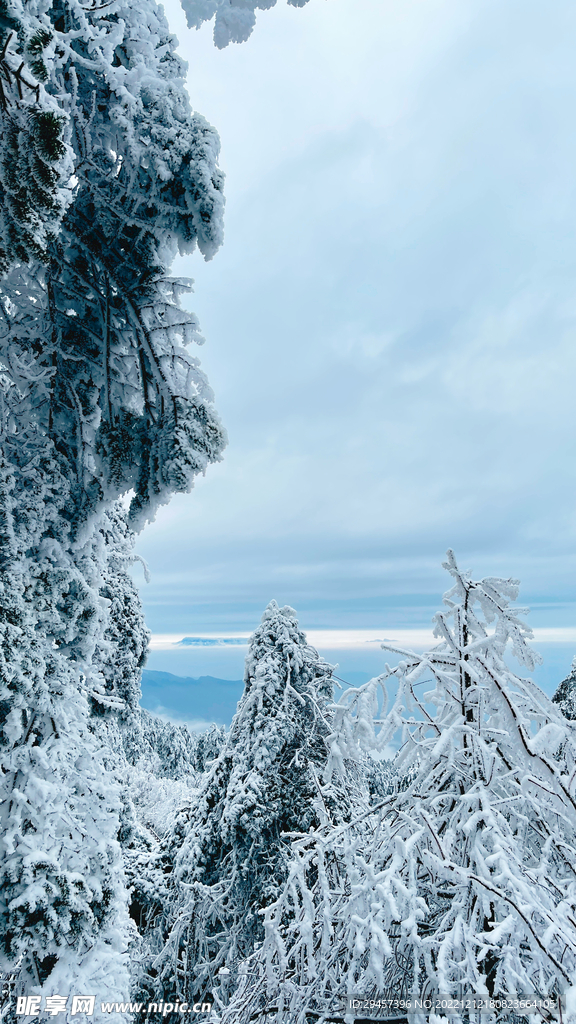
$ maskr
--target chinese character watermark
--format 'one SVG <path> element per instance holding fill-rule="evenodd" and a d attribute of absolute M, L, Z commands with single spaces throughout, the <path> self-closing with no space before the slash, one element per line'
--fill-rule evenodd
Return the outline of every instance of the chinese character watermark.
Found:
<path fill-rule="evenodd" d="M 37 1016 L 41 1013 L 42 1001 L 42 996 L 17 996 L 16 1015 Z M 81 1014 L 92 1016 L 94 1012 L 96 995 L 73 995 L 71 1005 L 70 1016 Z M 57 994 L 44 997 L 44 1012 L 53 1017 L 66 1012 L 68 1008 L 68 997 Z"/>

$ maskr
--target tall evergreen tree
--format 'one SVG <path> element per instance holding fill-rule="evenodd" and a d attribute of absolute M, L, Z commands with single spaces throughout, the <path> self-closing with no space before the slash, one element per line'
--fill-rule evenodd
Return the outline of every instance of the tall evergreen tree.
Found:
<path fill-rule="evenodd" d="M 35 422 L 64 461 L 71 488 L 70 519 L 82 522 L 105 502 L 133 488 L 131 519 L 140 526 L 175 490 L 189 490 L 195 475 L 220 456 L 224 440 L 204 377 L 186 347 L 201 340 L 195 318 L 178 307 L 188 282 L 169 278 L 169 265 L 177 252 L 191 252 L 196 246 L 210 259 L 221 242 L 222 176 L 217 167 L 218 137 L 202 117 L 191 112 L 183 82 L 184 69 L 161 11 L 152 0 L 138 4 L 88 7 L 59 0 L 31 19 L 28 7 L 15 2 L 6 8 L 18 31 L 6 34 L 6 54 L 14 63 L 26 58 L 28 35 L 43 39 L 41 98 L 63 110 L 58 122 L 67 142 L 53 143 L 68 172 L 67 208 L 60 210 L 57 234 L 48 239 L 42 261 L 15 262 L 0 288 L 3 301 L 0 355 L 18 392 L 11 411 L 14 424 Z M 27 219 L 36 206 L 34 194 L 22 197 L 20 234 L 25 237 Z M 18 103 L 8 101 L 2 115 L 9 120 Z"/>
<path fill-rule="evenodd" d="M 0 970 L 17 973 L 14 994 L 110 991 L 122 1000 L 129 986 L 127 950 L 130 931 L 118 841 L 120 793 L 105 767 L 99 747 L 89 727 L 89 700 L 94 688 L 93 655 L 102 624 L 98 567 L 91 536 L 71 552 L 67 544 L 68 522 L 63 514 L 70 490 L 53 459 L 26 468 L 27 495 L 17 494 L 13 468 L 3 460 L 0 469 L 0 544 L 2 555 L 0 570 L 0 820 Z"/>
<path fill-rule="evenodd" d="M 4 818 L 0 864 L 4 971 L 17 971 L 16 991 L 103 992 L 122 1001 L 128 995 L 127 948 L 131 933 L 117 837 L 122 810 L 113 758 L 100 749 L 111 731 L 101 724 L 114 710 L 136 705 L 146 641 L 137 596 L 126 569 L 131 536 L 115 499 L 132 487 L 131 523 L 141 525 L 174 490 L 189 490 L 195 474 L 219 456 L 224 442 L 206 381 L 185 346 L 200 339 L 195 318 L 178 307 L 188 283 L 168 278 L 174 253 L 198 247 L 210 259 L 220 242 L 223 201 L 216 132 L 190 110 L 183 84 L 183 69 L 161 10 L 150 0 L 138 4 L 82 6 L 74 0 L 33 5 L 3 0 L 0 12 L 0 129 L 4 146 L 0 166 L 0 340 L 1 440 L 5 471 L 3 500 L 5 526 L 4 601 L 0 617 L 4 640 L 0 801 Z"/>
<path fill-rule="evenodd" d="M 334 687 L 331 668 L 307 642 L 292 609 L 270 602 L 252 639 L 246 661 L 245 690 L 223 749 L 208 768 L 195 805 L 178 820 L 173 838 L 158 853 L 162 873 L 166 873 L 167 845 L 173 847 L 172 899 L 162 913 L 157 906 L 152 914 L 158 950 L 164 944 L 154 962 L 162 991 L 173 984 L 173 993 L 192 1003 L 209 990 L 226 1000 L 227 981 L 220 969 L 233 972 L 264 938 L 262 911 L 275 901 L 287 876 L 291 834 L 334 824 L 349 816 L 349 797 L 344 788 L 324 779 L 331 732 L 329 708 Z"/>

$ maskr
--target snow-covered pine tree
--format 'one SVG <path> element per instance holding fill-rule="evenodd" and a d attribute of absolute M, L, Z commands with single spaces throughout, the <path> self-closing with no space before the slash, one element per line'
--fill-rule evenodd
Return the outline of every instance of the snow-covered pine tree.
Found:
<path fill-rule="evenodd" d="M 359 689 L 345 691 L 335 717 L 332 754 L 336 761 L 361 746 L 381 750 L 400 736 L 399 768 L 415 770 L 412 783 L 382 799 L 369 814 L 339 828 L 324 827 L 294 842 L 289 878 L 278 900 L 266 908 L 266 940 L 250 964 L 253 980 L 240 991 L 220 1019 L 264 1021 L 274 1005 L 277 1024 L 304 1024 L 312 1015 L 321 1021 L 335 1012 L 345 992 L 403 995 L 434 991 L 449 995 L 534 993 L 559 995 L 576 982 L 576 729 L 532 681 L 516 675 L 507 664 L 508 652 L 531 669 L 536 658 L 529 644 L 531 633 L 509 603 L 517 597 L 518 581 L 490 578 L 477 582 L 459 570 L 450 551 L 445 566 L 455 581 L 434 624 L 439 645 L 422 655 L 390 648 L 402 657 L 399 665 Z M 390 710 L 378 709 L 387 687 L 398 688 Z M 429 682 L 434 688 L 422 694 L 419 688 Z"/>
<path fill-rule="evenodd" d="M 0 300 L 1 446 L 6 466 L 12 547 L 6 564 L 0 626 L 8 638 L 2 673 L 3 726 L 1 800 L 4 830 L 0 867 L 4 971 L 17 971 L 16 992 L 104 992 L 112 999 L 125 1000 L 129 989 L 126 948 L 131 933 L 118 842 L 121 808 L 113 757 L 98 748 L 109 731 L 92 722 L 89 713 L 135 703 L 146 638 L 133 585 L 121 563 L 130 538 L 114 500 L 133 487 L 132 522 L 140 524 L 175 490 L 189 490 L 195 474 L 219 456 L 224 440 L 204 377 L 185 345 L 199 339 L 196 320 L 177 306 L 186 283 L 167 276 L 173 255 L 198 245 L 208 259 L 220 240 L 222 204 L 217 134 L 190 110 L 178 58 L 164 16 L 152 0 L 87 8 L 76 2 L 28 4 L 6 0 L 0 9 L 0 126 L 4 148 L 1 162 Z"/>
<path fill-rule="evenodd" d="M 343 785 L 324 780 L 331 731 L 329 710 L 333 689 L 332 669 L 307 642 L 290 607 L 279 608 L 273 600 L 266 609 L 261 624 L 252 637 L 246 661 L 245 690 L 222 751 L 209 766 L 195 806 L 179 819 L 171 841 L 173 865 L 173 897 L 170 905 L 152 915 L 158 949 L 153 968 L 159 972 L 155 984 L 190 1003 L 209 991 L 224 1002 L 230 989 L 227 975 L 218 975 L 221 969 L 231 973 L 234 984 L 238 967 L 264 938 L 262 911 L 275 901 L 288 873 L 289 833 L 333 825 L 350 817 L 349 796 Z M 165 878 L 167 846 L 157 854 Z"/>
<path fill-rule="evenodd" d="M 13 465 L 3 459 L 0 470 L 0 702 L 0 820 L 0 971 L 16 974 L 13 994 L 88 992 L 108 991 L 123 1000 L 129 988 L 127 949 L 130 933 L 119 845 L 120 792 L 104 765 L 99 747 L 89 727 L 89 697 L 94 680 L 93 654 L 102 626 L 102 609 L 98 592 L 99 564 L 94 535 L 71 549 L 66 511 L 69 489 L 47 444 L 48 455 L 40 462 L 37 445 L 32 461 L 25 449 L 13 453 Z M 16 492 L 16 474 L 20 472 L 21 493 Z"/>
<path fill-rule="evenodd" d="M 561 681 L 556 690 L 552 698 L 553 702 L 558 705 L 564 716 L 570 720 L 576 720 L 576 658 L 574 658 L 568 676 Z"/>
<path fill-rule="evenodd" d="M 224 726 L 219 726 L 212 724 L 207 730 L 199 735 L 194 755 L 194 766 L 196 770 L 202 773 L 208 770 L 210 763 L 218 757 L 226 741 L 226 730 Z"/>
<path fill-rule="evenodd" d="M 132 716 L 139 707 L 142 672 L 146 659 L 150 634 L 146 626 L 138 592 L 129 570 L 136 559 L 133 552 L 134 535 L 127 522 L 123 506 L 119 502 L 102 515 L 100 529 L 102 556 L 100 598 L 106 605 L 106 626 L 94 657 L 102 678 L 102 686 L 93 688 L 92 712 L 101 715 L 106 708 L 121 708 L 120 713 L 124 716 Z"/>
<path fill-rule="evenodd" d="M 220 456 L 224 440 L 205 378 L 186 347 L 201 340 L 196 319 L 178 307 L 189 282 L 169 278 L 169 267 L 177 252 L 191 252 L 197 245 L 207 259 L 217 250 L 222 235 L 222 176 L 217 166 L 219 138 L 203 118 L 191 112 L 184 86 L 184 69 L 162 13 L 153 0 L 91 7 L 65 0 L 49 5 L 31 23 L 28 7 L 15 1 L 6 8 L 19 30 L 8 38 L 8 52 L 14 62 L 24 60 L 28 35 L 42 36 L 43 95 L 62 112 L 67 144 L 68 202 L 59 219 L 57 238 L 47 244 L 44 262 L 16 263 L 2 283 L 3 324 L 0 357 L 20 394 L 19 417 L 36 422 L 67 462 L 74 505 L 70 515 L 82 521 L 106 502 L 133 488 L 132 520 L 140 526 L 173 491 L 190 489 L 195 475 Z"/>

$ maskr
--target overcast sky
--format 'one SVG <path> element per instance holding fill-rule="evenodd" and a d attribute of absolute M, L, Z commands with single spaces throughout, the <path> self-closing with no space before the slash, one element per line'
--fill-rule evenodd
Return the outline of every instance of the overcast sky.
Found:
<path fill-rule="evenodd" d="M 192 303 L 208 342 L 199 352 L 231 441 L 222 464 L 211 469 L 190 495 L 176 498 L 139 539 L 138 548 L 151 567 L 152 583 L 141 589 L 150 627 L 156 632 L 251 629 L 271 597 L 297 608 L 308 627 L 367 627 L 426 623 L 448 582 L 439 566 L 448 545 L 478 576 L 504 574 L 522 579 L 522 599 L 537 605 L 532 622 L 562 625 L 571 620 L 576 576 L 576 406 L 574 392 L 576 361 L 576 6 L 569 0 L 354 0 L 312 0 L 301 10 L 284 4 L 261 14 L 250 41 L 218 52 L 212 45 L 210 26 L 193 33 L 173 0 L 165 8 L 189 67 L 191 103 L 219 129 L 227 184 L 226 238 L 222 251 L 207 265 L 197 254 L 177 268 L 197 280 Z"/>

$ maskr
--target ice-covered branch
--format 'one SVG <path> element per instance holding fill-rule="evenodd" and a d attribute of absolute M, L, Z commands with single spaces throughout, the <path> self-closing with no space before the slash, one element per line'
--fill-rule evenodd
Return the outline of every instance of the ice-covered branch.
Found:
<path fill-rule="evenodd" d="M 246 41 L 250 36 L 255 26 L 257 10 L 269 10 L 276 5 L 277 0 L 181 0 L 189 27 L 199 29 L 203 23 L 214 19 L 214 42 L 219 49 L 224 48 L 231 42 L 240 43 Z M 304 7 L 308 0 L 286 0 L 292 7 Z"/>

